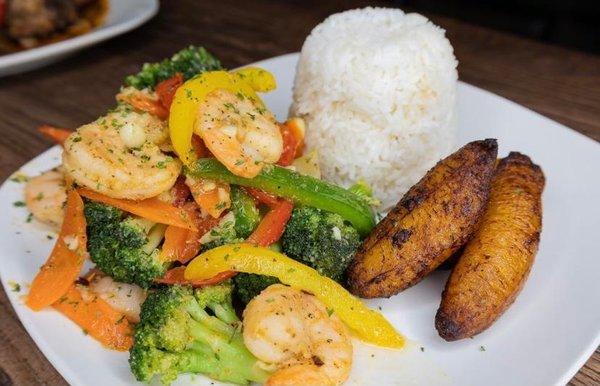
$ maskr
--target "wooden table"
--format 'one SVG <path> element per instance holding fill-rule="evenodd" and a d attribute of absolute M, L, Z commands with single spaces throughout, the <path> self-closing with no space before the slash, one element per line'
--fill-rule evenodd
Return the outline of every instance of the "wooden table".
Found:
<path fill-rule="evenodd" d="M 138 30 L 88 50 L 61 63 L 33 72 L 0 80 L 0 180 L 4 180 L 22 164 L 52 145 L 35 132 L 37 126 L 44 123 L 73 128 L 92 120 L 114 105 L 114 95 L 125 75 L 136 72 L 141 63 L 169 56 L 178 49 L 189 44 L 203 45 L 218 56 L 228 68 L 270 57 L 299 50 L 305 37 L 315 25 L 328 15 L 343 9 L 366 5 L 363 1 L 330 2 L 320 1 L 284 1 L 247 0 L 241 3 L 231 0 L 208 1 L 179 0 L 164 2 L 160 15 Z M 600 140 L 600 57 L 588 55 L 538 43 L 446 18 L 427 15 L 446 29 L 460 63 L 459 72 L 462 80 L 506 97 L 564 124 L 596 140 Z M 4 293 L 0 291 L 0 385 L 61 385 L 66 383 L 44 357 L 20 324 Z M 597 352 L 571 381 L 570 385 L 600 385 L 600 352 Z"/>

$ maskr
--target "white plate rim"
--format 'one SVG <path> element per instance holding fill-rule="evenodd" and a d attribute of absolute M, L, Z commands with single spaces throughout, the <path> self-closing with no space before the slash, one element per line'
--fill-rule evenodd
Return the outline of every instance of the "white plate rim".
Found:
<path fill-rule="evenodd" d="M 34 320 L 25 315 L 25 309 L 16 297 L 10 295 L 11 289 L 8 282 L 8 279 L 0 275 L 0 280 L 11 304 L 21 323 L 32 338 L 37 346 L 46 358 L 65 379 L 69 384 L 85 384 L 77 373 L 70 371 L 70 366 L 54 349 L 36 328 Z M 565 384 L 571 380 L 600 345 L 600 325 L 596 332 L 595 338 L 591 340 L 587 346 L 581 350 L 577 359 L 573 361 L 568 371 L 565 371 L 560 379 L 556 384 Z M 478 91 L 484 93 L 491 98 L 497 98 L 501 99 L 514 107 L 525 110 L 529 113 L 533 114 L 546 121 L 556 124 L 557 122 L 541 114 L 527 108 L 517 103 L 491 92 L 469 84 L 459 81 L 460 86 L 473 89 Z M 269 62 L 289 59 L 298 55 L 298 53 L 289 53 L 248 64 L 247 66 L 260 66 Z M 54 146 L 40 154 L 23 165 L 18 170 L 28 167 L 35 162 L 39 157 L 46 156 L 50 153 L 61 151 L 59 146 Z M 562 129 L 567 129 L 573 134 L 590 143 L 595 144 L 600 151 L 600 144 L 588 137 L 575 130 L 561 124 Z M 0 186 L 1 191 L 10 180 L 7 179 Z"/>

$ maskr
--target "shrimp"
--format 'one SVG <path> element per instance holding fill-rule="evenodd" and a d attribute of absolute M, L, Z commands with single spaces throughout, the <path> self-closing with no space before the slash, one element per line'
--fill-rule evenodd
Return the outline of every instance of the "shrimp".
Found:
<path fill-rule="evenodd" d="M 60 168 L 55 168 L 30 179 L 25 186 L 25 201 L 28 209 L 37 220 L 58 228 L 61 226 L 64 215 L 64 207 L 67 197 L 66 186 L 63 173 Z"/>
<path fill-rule="evenodd" d="M 158 118 L 163 120 L 167 118 L 169 114 L 169 112 L 162 104 L 157 94 L 146 89 L 142 90 L 139 90 L 133 87 L 127 87 L 122 89 L 120 93 L 116 97 L 117 101 L 129 104 L 137 110 L 144 111 Z"/>
<path fill-rule="evenodd" d="M 81 127 L 67 139 L 64 145 L 63 164 L 65 171 L 76 183 L 111 197 L 138 200 L 156 196 L 169 189 L 173 186 L 181 170 L 181 162 L 161 152 L 159 146 L 169 139 L 163 122 L 146 113 L 138 113 L 127 108 L 122 107 L 116 111 L 108 114 L 91 123 Z"/>
<path fill-rule="evenodd" d="M 248 349 L 260 360 L 277 369 L 267 381 L 266 385 L 339 385 L 348 378 L 352 363 L 352 345 L 347 328 L 336 315 L 329 312 L 323 304 L 313 296 L 287 286 L 276 284 L 264 290 L 248 304 L 243 314 L 243 338 Z"/>
<path fill-rule="evenodd" d="M 141 306 L 146 297 L 146 292 L 140 287 L 136 285 L 117 282 L 110 277 L 99 274 L 95 274 L 89 285 L 90 289 L 101 298 L 109 304 L 116 310 L 125 314 L 128 320 L 135 323 L 139 322 L 139 317 Z"/>
<path fill-rule="evenodd" d="M 200 105 L 194 130 L 196 134 L 200 136 L 214 156 L 234 174 L 242 177 L 253 178 L 261 171 L 265 164 L 272 164 L 278 161 L 283 151 L 283 139 L 279 128 L 272 113 L 248 98 L 240 94 L 236 95 L 227 90 L 217 89 L 208 94 Z"/>

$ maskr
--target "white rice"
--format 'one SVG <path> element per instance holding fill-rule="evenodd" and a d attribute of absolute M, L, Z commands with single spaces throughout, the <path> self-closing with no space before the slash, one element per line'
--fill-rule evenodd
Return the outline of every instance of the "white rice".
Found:
<path fill-rule="evenodd" d="M 456 102 L 457 64 L 451 44 L 445 37 L 445 31 L 418 14 L 406 14 L 399 10 L 380 8 L 365 8 L 332 15 L 314 29 L 303 45 L 294 85 L 294 100 L 291 113 L 305 117 L 308 125 L 306 141 L 309 149 L 317 149 L 324 178 L 347 187 L 362 178 L 372 186 L 375 196 L 383 202 L 383 210 L 394 205 L 410 187 L 422 177 L 426 171 L 453 149 L 456 132 Z"/>

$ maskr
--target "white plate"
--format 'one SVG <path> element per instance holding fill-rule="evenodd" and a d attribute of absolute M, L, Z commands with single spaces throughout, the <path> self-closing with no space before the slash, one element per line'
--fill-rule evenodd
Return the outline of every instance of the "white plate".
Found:
<path fill-rule="evenodd" d="M 23 72 L 38 68 L 59 60 L 72 53 L 129 31 L 138 27 L 150 19 L 157 13 L 159 6 L 158 0 L 110 0 L 109 12 L 104 24 L 88 33 L 58 42 L 19 52 L 0 56 L 0 76 L 4 76 Z"/>
<path fill-rule="evenodd" d="M 498 138 L 501 156 L 512 150 L 524 152 L 543 167 L 547 180 L 544 196 L 544 221 L 540 249 L 528 282 L 514 304 L 490 329 L 473 339 L 447 343 L 437 336 L 433 321 L 447 274 L 438 272 L 412 288 L 390 299 L 369 301 L 372 306 L 381 306 L 386 316 L 416 344 L 400 356 L 385 354 L 365 364 L 365 349 L 360 348 L 362 366 L 355 366 L 351 384 L 397 384 L 430 385 L 450 382 L 457 385 L 542 386 L 566 384 L 600 343 L 600 256 L 597 245 L 600 226 L 600 182 L 597 168 L 600 164 L 600 146 L 593 141 L 557 123 L 504 99 L 461 82 L 458 88 L 460 143 L 488 137 Z M 0 272 L 3 284 L 20 319 L 41 350 L 67 381 L 74 385 L 116 385 L 133 383 L 133 379 L 128 370 L 127 355 L 105 350 L 67 319 L 51 310 L 34 313 L 21 304 L 20 293 L 10 292 L 9 279 L 21 283 L 25 289 L 50 251 L 53 241 L 45 239 L 47 232 L 38 224 L 25 222 L 27 210 L 13 207 L 12 202 L 22 199 L 22 184 L 7 181 L 0 190 Z M 292 54 L 256 63 L 276 74 L 279 88 L 264 99 L 280 120 L 285 118 L 291 99 L 291 87 L 298 55 Z M 36 158 L 22 168 L 26 174 L 32 175 L 59 163 L 60 150 L 56 147 Z M 202 377 L 194 377 L 194 384 L 211 384 Z M 189 378 L 178 383 L 192 382 Z"/>

